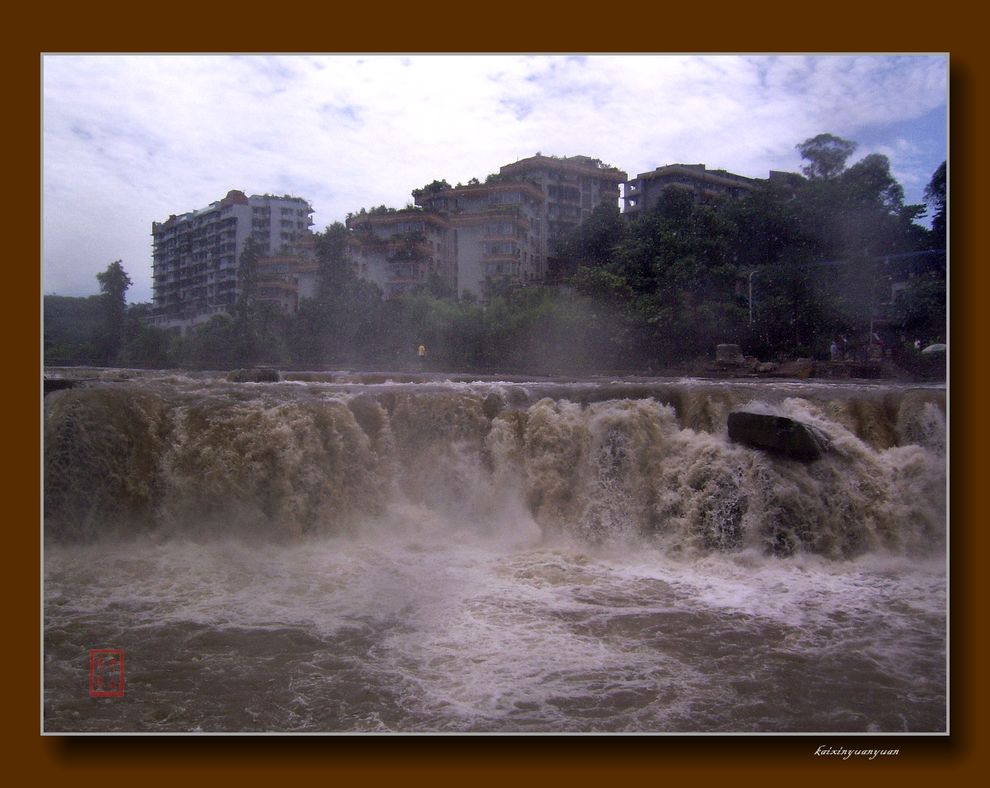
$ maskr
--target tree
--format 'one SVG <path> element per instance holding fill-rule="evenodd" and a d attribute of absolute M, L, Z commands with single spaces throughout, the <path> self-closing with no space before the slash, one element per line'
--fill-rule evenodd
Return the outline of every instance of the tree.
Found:
<path fill-rule="evenodd" d="M 946 332 L 947 307 L 946 279 L 934 271 L 928 271 L 910 280 L 905 289 L 900 292 L 895 302 L 895 313 L 903 330 L 910 336 L 922 337 L 926 340 L 944 337 Z"/>
<path fill-rule="evenodd" d="M 450 184 L 445 180 L 435 180 L 421 188 L 412 190 L 412 195 L 416 198 L 427 195 L 450 189 Z"/>
<path fill-rule="evenodd" d="M 348 244 L 349 232 L 344 224 L 336 222 L 327 227 L 323 233 L 316 233 L 316 247 L 318 266 L 316 298 L 326 303 L 353 278 L 353 267 L 348 255 Z"/>
<path fill-rule="evenodd" d="M 623 239 L 627 226 L 615 204 L 602 203 L 598 205 L 584 221 L 563 239 L 557 251 L 559 256 L 584 265 L 604 266 L 611 260 L 616 248 Z"/>
<path fill-rule="evenodd" d="M 454 288 L 438 273 L 434 271 L 429 273 L 425 281 L 414 289 L 414 293 L 426 293 L 437 299 L 451 299 L 455 297 Z"/>
<path fill-rule="evenodd" d="M 150 325 L 146 322 L 153 313 L 152 303 L 139 303 L 128 306 L 125 318 L 125 335 L 126 339 L 119 356 L 120 361 L 127 364 L 153 365 L 157 367 L 169 366 L 172 362 L 171 351 L 176 338 L 168 332 Z"/>
<path fill-rule="evenodd" d="M 105 296 L 74 297 L 46 295 L 43 302 L 44 328 L 44 352 L 46 361 L 81 359 L 96 361 L 105 353 L 106 319 Z"/>
<path fill-rule="evenodd" d="M 258 262 L 262 255 L 263 247 L 254 237 L 248 237 L 240 257 L 238 270 L 239 300 L 243 303 L 249 303 L 254 300 L 256 293 L 258 270 Z"/>
<path fill-rule="evenodd" d="M 947 233 L 947 180 L 946 163 L 944 160 L 932 176 L 930 182 L 926 187 L 924 195 L 926 203 L 934 212 L 932 220 L 932 234 L 934 243 L 940 248 L 945 248 Z"/>
<path fill-rule="evenodd" d="M 690 189 L 669 188 L 654 208 L 631 224 L 626 240 L 619 245 L 609 269 L 622 278 L 631 295 L 631 308 L 640 327 L 638 345 L 645 350 L 643 360 L 650 362 L 679 360 L 708 351 L 719 342 L 734 341 L 745 325 L 744 310 L 736 291 L 738 271 L 731 254 L 733 227 L 722 204 L 698 204 Z M 586 293 L 590 285 L 606 285 L 613 293 L 622 290 L 618 283 L 582 281 Z"/>
<path fill-rule="evenodd" d="M 845 169 L 845 164 L 847 160 L 857 147 L 856 143 L 849 141 L 828 133 L 824 133 L 808 139 L 796 146 L 802 157 L 810 162 L 801 169 L 809 179 L 815 179 L 828 180 L 837 176 Z"/>
<path fill-rule="evenodd" d="M 883 209 L 892 214 L 897 213 L 903 206 L 904 190 L 891 174 L 889 158 L 882 154 L 872 153 L 841 173 L 841 179 L 846 191 L 846 199 L 855 203 Z"/>
<path fill-rule="evenodd" d="M 338 221 L 316 235 L 317 283 L 315 297 L 303 301 L 288 330 L 290 353 L 295 361 L 312 364 L 339 363 L 356 363 L 375 358 L 382 352 L 384 334 L 388 327 L 381 314 L 381 293 L 376 285 L 358 277 L 348 251 L 350 231 Z"/>
<path fill-rule="evenodd" d="M 126 292 L 132 282 L 123 268 L 121 260 L 117 260 L 110 264 L 105 271 L 96 275 L 103 298 L 105 313 L 106 336 L 105 353 L 107 360 L 115 359 L 124 341 L 124 331 L 126 304 Z"/>
<path fill-rule="evenodd" d="M 234 362 L 240 361 L 236 350 L 239 342 L 239 334 L 232 319 L 226 315 L 215 315 L 206 322 L 195 327 L 180 344 L 179 355 L 181 363 L 195 367 L 207 367 L 220 366 Z"/>
<path fill-rule="evenodd" d="M 796 197 L 797 189 L 768 181 L 762 183 L 741 199 L 728 201 L 724 206 L 723 214 L 732 227 L 731 257 L 742 270 L 747 273 L 754 268 L 779 263 L 786 252 L 792 254 L 794 250 L 807 248 L 810 241 L 799 219 L 800 206 Z"/>

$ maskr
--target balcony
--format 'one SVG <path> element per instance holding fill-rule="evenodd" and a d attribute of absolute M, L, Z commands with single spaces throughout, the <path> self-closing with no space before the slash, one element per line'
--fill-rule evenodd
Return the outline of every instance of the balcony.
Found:
<path fill-rule="evenodd" d="M 503 203 L 499 204 L 488 204 L 484 209 L 487 213 L 508 214 L 513 214 L 518 215 L 521 210 L 521 205 L 518 203 Z"/>
<path fill-rule="evenodd" d="M 496 263 L 485 263 L 483 266 L 483 271 L 486 277 L 497 277 L 501 276 L 514 277 L 519 275 L 519 267 L 518 263 L 508 262 L 500 262 Z"/>
<path fill-rule="evenodd" d="M 481 260 L 485 262 L 494 261 L 515 261 L 521 259 L 521 251 L 517 249 L 513 251 L 483 253 L 481 256 Z"/>

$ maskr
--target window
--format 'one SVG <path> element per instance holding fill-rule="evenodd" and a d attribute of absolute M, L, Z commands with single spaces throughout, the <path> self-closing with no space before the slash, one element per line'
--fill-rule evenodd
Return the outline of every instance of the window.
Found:
<path fill-rule="evenodd" d="M 522 201 L 521 193 L 517 192 L 494 192 L 489 197 L 489 204 L 494 205 L 505 205 L 520 204 Z"/>
<path fill-rule="evenodd" d="M 513 223 L 509 222 L 495 222 L 487 224 L 485 230 L 487 235 L 492 236 L 515 236 L 515 227 Z"/>
<path fill-rule="evenodd" d="M 500 256 L 516 254 L 518 250 L 515 243 L 507 241 L 494 241 L 483 243 L 483 251 L 486 256 Z"/>

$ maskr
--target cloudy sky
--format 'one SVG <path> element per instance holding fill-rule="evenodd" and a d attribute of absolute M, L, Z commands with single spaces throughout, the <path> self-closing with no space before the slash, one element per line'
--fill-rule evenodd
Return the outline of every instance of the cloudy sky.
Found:
<path fill-rule="evenodd" d="M 84 296 L 99 292 L 95 274 L 119 258 L 133 281 L 128 302 L 151 301 L 151 222 L 209 205 L 234 188 L 250 194 L 292 194 L 310 201 L 318 230 L 361 208 L 383 204 L 400 209 L 411 201 L 410 190 L 439 178 L 454 184 L 497 171 L 500 166 L 535 154 L 590 155 L 634 175 L 674 162 L 699 163 L 753 177 L 766 177 L 769 169 L 800 170 L 795 144 L 825 131 L 855 141 L 859 146 L 850 163 L 874 151 L 886 154 L 909 202 L 921 202 L 925 185 L 946 155 L 948 59 L 943 55 L 678 56 L 650 55 L 288 55 L 282 56 L 48 55 L 43 58 L 43 293 Z"/>

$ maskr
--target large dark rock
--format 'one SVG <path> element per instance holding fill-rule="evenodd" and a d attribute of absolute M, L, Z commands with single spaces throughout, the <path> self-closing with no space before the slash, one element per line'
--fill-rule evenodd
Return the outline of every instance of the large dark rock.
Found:
<path fill-rule="evenodd" d="M 504 398 L 498 393 L 492 392 L 485 396 L 482 405 L 483 411 L 488 419 L 494 419 L 501 411 L 505 409 L 506 405 Z"/>
<path fill-rule="evenodd" d="M 62 390 L 77 387 L 78 381 L 66 379 L 50 378 L 43 378 L 43 397 L 54 391 Z"/>
<path fill-rule="evenodd" d="M 786 417 L 740 411 L 729 413 L 728 420 L 728 431 L 730 440 L 756 448 L 762 449 L 807 462 L 819 459 L 830 449 L 830 440 L 822 431 L 812 426 Z"/>

